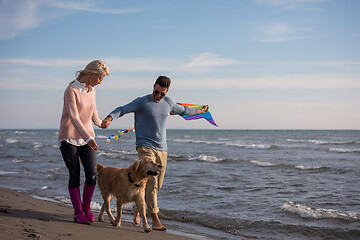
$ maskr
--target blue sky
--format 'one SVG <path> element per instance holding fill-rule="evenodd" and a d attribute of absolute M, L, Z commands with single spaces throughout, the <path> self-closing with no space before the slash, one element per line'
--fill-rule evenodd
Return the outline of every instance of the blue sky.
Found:
<path fill-rule="evenodd" d="M 2 114 L 1 128 L 58 128 L 63 105 L 63 93 L 68 83 L 74 79 L 76 71 L 84 68 L 87 63 L 95 59 L 101 59 L 109 65 L 110 74 L 97 89 L 97 105 L 100 117 L 104 117 L 116 107 L 128 103 L 136 97 L 150 93 L 155 79 L 160 75 L 169 76 L 173 81 L 168 95 L 178 102 L 209 104 L 211 112 L 220 129 L 360 129 L 360 0 L 168 0 L 130 1 L 106 0 L 102 1 L 84 0 L 75 1 L 39 0 L 0 0 L 0 106 Z M 170 116 L 168 128 L 215 129 L 204 120 L 186 121 L 177 116 Z M 132 126 L 133 116 L 129 115 L 113 122 L 111 128 L 126 128 Z"/>

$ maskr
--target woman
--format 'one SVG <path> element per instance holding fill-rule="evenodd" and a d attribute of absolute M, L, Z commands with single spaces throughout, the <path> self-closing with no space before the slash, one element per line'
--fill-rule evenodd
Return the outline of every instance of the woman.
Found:
<path fill-rule="evenodd" d="M 60 148 L 65 164 L 69 171 L 69 180 L 68 187 L 71 200 L 74 210 L 74 222 L 78 223 L 89 224 L 94 221 L 94 217 L 90 209 L 90 205 L 97 179 L 96 160 L 96 156 L 95 151 L 99 149 L 95 140 L 95 135 L 92 123 L 100 127 L 102 120 L 99 118 L 96 106 L 95 90 L 95 86 L 101 83 L 104 77 L 109 75 L 109 71 L 107 65 L 98 59 L 89 63 L 85 69 L 76 73 L 76 80 L 72 81 L 65 90 L 64 97 L 63 111 L 60 124 L 59 134 Z M 80 188 L 80 160 L 83 166 L 86 178 L 83 193 L 83 203 L 81 203 Z"/>

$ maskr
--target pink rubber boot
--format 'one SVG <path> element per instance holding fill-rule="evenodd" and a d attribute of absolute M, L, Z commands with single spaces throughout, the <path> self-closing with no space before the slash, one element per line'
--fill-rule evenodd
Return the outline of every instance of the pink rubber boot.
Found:
<path fill-rule="evenodd" d="M 90 224 L 90 223 L 84 214 L 83 210 L 82 209 L 81 202 L 80 189 L 79 187 L 77 188 L 69 189 L 69 192 L 72 204 L 74 208 L 74 222 L 79 223 L 86 224 Z"/>
<path fill-rule="evenodd" d="M 84 186 L 83 197 L 82 209 L 86 217 L 90 222 L 94 222 L 95 219 L 91 211 L 90 207 L 91 201 L 95 187 L 95 184 L 94 186 L 90 186 L 85 184 Z"/>

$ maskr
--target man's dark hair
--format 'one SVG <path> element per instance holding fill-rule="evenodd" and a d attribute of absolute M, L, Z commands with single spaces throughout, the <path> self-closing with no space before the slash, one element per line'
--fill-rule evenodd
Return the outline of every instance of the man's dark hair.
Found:
<path fill-rule="evenodd" d="M 165 76 L 159 76 L 156 81 L 155 84 L 155 85 L 157 84 L 162 87 L 168 88 L 169 89 L 171 82 L 170 78 L 169 78 Z"/>

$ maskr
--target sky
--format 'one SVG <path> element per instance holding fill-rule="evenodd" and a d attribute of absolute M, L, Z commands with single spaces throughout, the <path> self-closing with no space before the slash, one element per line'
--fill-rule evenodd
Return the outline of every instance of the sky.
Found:
<path fill-rule="evenodd" d="M 97 108 L 102 119 L 115 108 L 127 104 L 137 97 L 151 93 L 157 76 L 164 75 L 172 78 L 172 84 L 167 95 L 177 102 L 200 104 L 207 104 L 219 128 L 214 127 L 203 120 L 186 121 L 178 116 L 170 116 L 168 122 L 169 129 L 360 129 L 360 1 L 356 0 L 155 0 L 141 1 L 120 0 L 0 0 L 0 104 L 1 114 L 0 129 L 58 129 L 62 112 L 64 90 L 75 77 L 76 71 L 81 70 L 92 60 L 101 59 L 110 67 L 110 75 L 96 88 Z M 133 123 L 133 113 L 112 121 L 110 127 L 116 129 L 130 128 Z"/>

